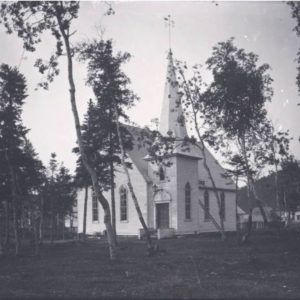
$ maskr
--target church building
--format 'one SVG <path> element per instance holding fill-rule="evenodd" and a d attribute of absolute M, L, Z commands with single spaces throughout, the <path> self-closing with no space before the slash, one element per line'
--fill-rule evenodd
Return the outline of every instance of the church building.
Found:
<path fill-rule="evenodd" d="M 166 232 L 177 235 L 217 231 L 210 217 L 211 214 L 219 224 L 220 222 L 217 200 L 210 180 L 206 171 L 203 166 L 203 161 L 200 149 L 194 145 L 189 146 L 189 151 L 184 151 L 180 146 L 176 147 L 171 158 L 171 166 L 166 167 L 153 164 L 146 148 L 137 146 L 136 142 L 133 148 L 127 153 L 133 166 L 129 171 L 134 189 L 145 221 L 148 227 L 159 232 Z M 170 51 L 168 57 L 168 63 L 167 74 L 159 128 L 160 133 L 165 137 L 170 130 L 178 141 L 188 135 L 186 125 L 177 121 L 182 115 L 182 109 L 178 102 L 178 87 L 171 84 L 175 77 L 173 65 L 172 52 Z M 134 204 L 127 186 L 127 179 L 123 171 L 120 167 L 115 173 L 115 196 L 116 218 L 116 231 L 118 235 L 139 235 L 141 226 Z M 215 182 L 221 201 L 221 205 L 224 218 L 224 225 L 225 231 L 236 231 L 236 200 L 235 185 L 232 180 L 223 176 L 224 170 L 209 151 L 205 149 L 207 162 Z M 87 215 L 86 234 L 92 234 L 103 233 L 105 229 L 102 207 L 92 195 L 91 189 L 87 205 Z M 84 190 L 79 190 L 77 198 L 78 224 L 78 232 L 83 233 Z M 130 131 L 133 137 L 139 133 L 140 128 L 131 127 Z M 109 191 L 104 193 L 109 202 L 111 193 Z M 203 207 L 199 205 L 199 198 L 203 204 Z"/>

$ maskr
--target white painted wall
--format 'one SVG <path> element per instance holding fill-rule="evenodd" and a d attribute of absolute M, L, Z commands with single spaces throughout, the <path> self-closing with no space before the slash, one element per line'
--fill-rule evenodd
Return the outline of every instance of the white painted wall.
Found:
<path fill-rule="evenodd" d="M 235 192 L 227 191 L 225 193 L 225 216 L 224 225 L 225 231 L 235 231 L 237 226 L 236 221 L 236 203 Z M 199 232 L 215 232 L 216 229 L 212 221 L 206 221 L 204 217 L 204 213 L 203 209 L 199 206 Z M 220 224 L 220 220 L 218 211 L 218 207 L 217 200 L 215 194 L 212 190 L 208 190 L 209 194 L 210 213 L 214 217 L 216 221 Z M 204 204 L 204 193 L 205 189 L 201 189 L 199 192 L 200 198 Z M 221 193 L 219 190 L 219 194 Z"/>
<path fill-rule="evenodd" d="M 122 235 L 137 235 L 139 228 L 142 228 L 130 193 L 127 188 L 128 202 L 128 215 L 127 221 L 120 221 L 120 204 L 119 189 L 123 184 L 127 187 L 127 179 L 122 169 L 120 167 L 116 173 L 115 183 L 116 185 L 115 191 L 116 213 L 116 226 L 117 234 Z M 129 171 L 136 196 L 138 200 L 145 221 L 147 222 L 147 183 L 135 166 Z M 92 222 L 92 200 L 91 189 L 89 189 L 89 193 L 87 209 L 87 225 L 86 230 L 87 234 L 101 233 L 106 229 L 103 221 L 104 211 L 99 203 L 99 222 Z M 80 234 L 83 230 L 83 221 L 84 199 L 84 190 L 79 190 L 77 195 L 78 207 L 78 231 Z M 110 191 L 104 193 L 104 195 L 109 202 L 111 208 L 111 202 Z"/>
<path fill-rule="evenodd" d="M 199 228 L 199 210 L 198 197 L 199 199 L 198 190 L 198 161 L 197 159 L 181 156 L 177 156 L 177 198 L 178 216 L 177 214 L 178 224 L 177 233 L 182 234 L 189 234 L 193 233 L 198 232 Z M 189 182 L 191 189 L 191 219 L 187 220 L 185 217 L 185 187 L 187 182 Z"/>
<path fill-rule="evenodd" d="M 177 159 L 173 158 L 173 165 L 166 169 L 166 179 L 162 183 L 155 173 L 157 167 L 149 163 L 148 168 L 148 175 L 159 187 L 163 188 L 170 193 L 171 197 L 170 206 L 170 227 L 175 229 L 178 234 L 189 234 L 197 232 L 215 232 L 216 229 L 212 222 L 204 220 L 204 213 L 198 202 L 198 198 L 204 199 L 203 195 L 205 187 L 199 189 L 198 176 L 198 167 L 197 163 L 194 159 L 182 157 L 177 157 Z M 156 228 L 155 211 L 155 204 L 153 200 L 154 192 L 153 194 L 152 183 L 147 183 L 145 179 L 136 167 L 133 164 L 133 169 L 129 170 L 134 189 L 137 197 L 145 220 L 149 227 Z M 128 221 L 120 221 L 120 206 L 119 189 L 122 184 L 126 185 L 127 181 L 122 169 L 120 167 L 116 173 L 115 183 L 116 183 L 115 193 L 116 203 L 116 220 L 117 234 L 122 235 L 137 235 L 140 228 L 142 228 L 135 209 L 129 190 L 128 191 Z M 236 211 L 235 192 L 225 191 L 225 221 L 224 223 L 226 231 L 236 231 Z M 104 213 L 99 203 L 99 222 L 92 222 L 92 209 L 91 190 L 89 190 L 89 194 L 87 210 L 87 234 L 102 233 L 105 228 L 103 221 Z M 188 181 L 191 185 L 192 215 L 191 220 L 185 220 L 185 185 Z M 84 189 L 78 192 L 78 231 L 82 232 L 83 224 Z M 210 213 L 219 221 L 217 201 L 213 192 L 209 190 L 210 200 Z M 110 191 L 104 193 L 110 204 Z"/>

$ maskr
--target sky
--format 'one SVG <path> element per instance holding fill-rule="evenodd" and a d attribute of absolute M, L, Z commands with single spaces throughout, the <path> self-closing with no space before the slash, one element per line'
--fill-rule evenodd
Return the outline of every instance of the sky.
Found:
<path fill-rule="evenodd" d="M 290 134 L 294 139 L 291 144 L 291 152 L 300 160 L 300 144 L 298 140 L 300 129 L 298 121 L 300 117 L 299 97 L 296 84 L 296 64 L 295 60 L 300 43 L 293 29 L 296 23 L 291 17 L 290 8 L 283 2 L 215 2 L 176 1 L 112 2 L 115 15 L 103 16 L 107 8 L 106 3 L 93 1 L 81 2 L 79 17 L 73 24 L 73 29 L 77 31 L 72 38 L 72 44 L 97 38 L 112 39 L 116 51 L 128 52 L 133 56 L 123 69 L 131 80 L 131 87 L 141 100 L 128 112 L 133 122 L 140 126 L 150 125 L 150 120 L 159 117 L 163 98 L 163 91 L 166 78 L 167 54 L 169 47 L 168 29 L 164 23 L 164 17 L 170 14 L 175 23 L 171 36 L 171 46 L 175 58 L 186 61 L 189 66 L 200 64 L 204 65 L 203 75 L 204 81 L 209 82 L 212 77 L 205 68 L 205 62 L 211 55 L 213 46 L 232 37 L 236 46 L 258 54 L 260 64 L 267 63 L 271 66 L 270 74 L 274 81 L 272 85 L 274 90 L 272 102 L 267 104 L 268 114 L 276 129 L 290 130 Z M 76 157 L 71 150 L 76 144 L 75 128 L 69 98 L 65 56 L 60 61 L 60 74 L 50 86 L 49 91 L 35 90 L 41 76 L 33 65 L 37 58 L 47 59 L 54 50 L 55 44 L 53 38 L 46 33 L 42 38 L 42 42 L 34 53 L 23 52 L 21 40 L 15 35 L 7 35 L 2 27 L 0 27 L 0 62 L 18 66 L 27 79 L 28 93 L 22 117 L 25 126 L 30 129 L 28 136 L 45 165 L 49 163 L 50 153 L 56 152 L 58 160 L 63 162 L 73 172 L 76 164 Z M 75 62 L 74 71 L 78 109 L 81 121 L 86 111 L 88 99 L 93 97 L 92 91 L 85 85 L 86 69 L 82 63 Z"/>

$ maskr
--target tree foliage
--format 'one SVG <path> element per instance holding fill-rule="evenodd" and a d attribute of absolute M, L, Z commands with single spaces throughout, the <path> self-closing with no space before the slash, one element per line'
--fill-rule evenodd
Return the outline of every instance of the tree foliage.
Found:
<path fill-rule="evenodd" d="M 97 180 L 97 176 L 93 165 L 90 164 L 84 146 L 82 139 L 80 122 L 77 108 L 73 64 L 74 49 L 71 43 L 71 37 L 76 32 L 70 32 L 72 21 L 78 17 L 79 6 L 79 2 L 47 1 L 37 1 L 33 2 L 23 2 L 3 3 L 1 7 L 2 8 L 0 16 L 2 22 L 6 28 L 8 33 L 17 32 L 19 37 L 23 39 L 23 45 L 26 50 L 35 51 L 36 44 L 41 43 L 41 35 L 45 32 L 51 32 L 56 42 L 56 51 L 47 63 L 44 63 L 42 59 L 38 59 L 35 64 L 43 75 L 47 70 L 46 81 L 41 83 L 41 87 L 48 88 L 48 85 L 59 72 L 58 65 L 58 58 L 64 54 L 66 54 L 70 100 L 74 119 L 77 140 L 83 163 L 91 178 L 96 196 L 103 208 L 104 212 L 104 222 L 106 227 L 110 254 L 112 261 L 116 258 L 116 249 L 113 236 L 114 236 L 110 218 L 110 209 L 107 200 L 102 193 Z"/>
<path fill-rule="evenodd" d="M 19 255 L 19 238 L 20 224 L 24 224 L 22 228 L 24 230 L 29 223 L 27 216 L 37 209 L 34 204 L 35 200 L 31 195 L 38 194 L 41 190 L 41 186 L 44 180 L 44 168 L 35 151 L 32 145 L 26 136 L 28 129 L 23 126 L 21 117 L 22 107 L 27 96 L 25 91 L 27 90 L 25 77 L 16 69 L 3 63 L 0 67 L 0 162 L 1 171 L 0 172 L 0 202 L 1 206 L 5 207 L 5 227 L 6 235 L 8 238 L 10 225 L 13 224 L 15 239 L 15 252 Z M 6 237 L 6 244 L 8 240 Z"/>
<path fill-rule="evenodd" d="M 300 3 L 297 1 L 288 1 L 287 3 L 290 7 L 292 11 L 292 16 L 296 21 L 296 26 L 294 27 L 294 31 L 295 31 L 298 37 L 300 37 Z M 300 91 L 300 50 L 299 48 L 297 55 L 297 64 L 298 62 L 297 71 L 298 73 L 296 78 L 296 82 L 298 87 L 298 91 Z"/>
<path fill-rule="evenodd" d="M 212 55 L 206 62 L 208 69 L 212 71 L 213 80 L 204 93 L 202 99 L 205 108 L 204 115 L 204 124 L 209 128 L 207 135 L 210 144 L 217 150 L 223 149 L 223 153 L 226 153 L 227 160 L 235 159 L 245 172 L 247 180 L 249 201 L 251 202 L 249 218 L 248 231 L 245 237 L 249 235 L 251 230 L 251 216 L 252 208 L 257 204 L 260 208 L 265 221 L 267 221 L 260 199 L 257 197 L 254 185 L 254 175 L 258 173 L 265 165 L 267 158 L 266 154 L 270 145 L 266 142 L 271 139 L 270 137 L 272 132 L 269 120 L 267 118 L 267 111 L 265 107 L 266 102 L 271 101 L 273 91 L 271 86 L 272 80 L 268 73 L 269 67 L 266 63 L 258 66 L 258 56 L 252 52 L 248 53 L 243 49 L 237 48 L 233 43 L 233 38 L 226 41 L 218 43 L 213 49 Z"/>

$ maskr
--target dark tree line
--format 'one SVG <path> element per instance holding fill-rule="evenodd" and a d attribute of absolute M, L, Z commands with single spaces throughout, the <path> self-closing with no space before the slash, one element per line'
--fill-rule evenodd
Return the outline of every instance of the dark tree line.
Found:
<path fill-rule="evenodd" d="M 10 241 L 14 242 L 16 256 L 20 253 L 21 239 L 31 239 L 35 242 L 36 252 L 43 235 L 43 221 L 47 219 L 49 213 L 57 218 L 57 224 L 59 218 L 62 230 L 64 230 L 64 219 L 66 213 L 70 211 L 75 199 L 73 179 L 66 168 L 62 166 L 59 169 L 54 159 L 50 165 L 52 172 L 50 178 L 47 176 L 46 169 L 40 161 L 36 152 L 27 137 L 28 129 L 23 125 L 21 116 L 27 89 L 25 77 L 16 69 L 3 63 L 0 67 L 0 174 L 0 183 L 1 239 L 1 243 L 5 251 L 9 249 Z M 53 221 L 51 227 L 54 228 Z M 54 237 L 53 233 L 50 237 Z"/>

